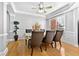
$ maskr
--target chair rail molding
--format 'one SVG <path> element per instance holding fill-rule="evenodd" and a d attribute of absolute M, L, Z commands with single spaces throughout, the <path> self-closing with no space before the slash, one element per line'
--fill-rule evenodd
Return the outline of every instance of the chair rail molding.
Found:
<path fill-rule="evenodd" d="M 3 33 L 5 34 L 0 34 L 0 36 L 7 36 L 9 34 L 7 33 Z"/>

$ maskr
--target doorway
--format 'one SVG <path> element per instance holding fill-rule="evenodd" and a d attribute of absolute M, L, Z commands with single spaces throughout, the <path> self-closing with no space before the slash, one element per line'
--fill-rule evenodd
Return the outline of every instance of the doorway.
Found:
<path fill-rule="evenodd" d="M 78 22 L 78 47 L 79 45 L 79 20 Z"/>
<path fill-rule="evenodd" d="M 9 42 L 9 41 L 10 29 L 10 15 L 8 11 L 7 12 L 7 34 L 8 32 L 7 41 L 7 46 Z"/>

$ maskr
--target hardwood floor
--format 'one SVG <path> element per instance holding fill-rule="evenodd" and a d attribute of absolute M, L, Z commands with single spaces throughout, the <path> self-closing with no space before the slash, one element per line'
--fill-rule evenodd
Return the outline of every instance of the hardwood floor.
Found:
<path fill-rule="evenodd" d="M 63 47 L 60 49 L 57 43 L 58 48 L 57 46 L 57 48 L 53 48 L 50 46 L 48 46 L 48 50 L 46 51 L 44 50 L 44 46 L 41 47 L 43 47 L 43 51 L 41 53 L 40 48 L 35 48 L 33 54 L 33 56 L 79 56 L 79 48 L 73 46 L 65 43 L 62 43 Z M 27 48 L 27 45 L 26 45 L 24 40 L 20 40 L 16 42 L 11 42 L 8 44 L 8 48 L 9 50 L 6 56 L 30 56 L 31 54 L 31 48 Z"/>

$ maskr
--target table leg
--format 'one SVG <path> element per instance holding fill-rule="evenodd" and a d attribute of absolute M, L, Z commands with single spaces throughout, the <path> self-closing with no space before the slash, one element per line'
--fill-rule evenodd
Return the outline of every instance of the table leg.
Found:
<path fill-rule="evenodd" d="M 28 46 L 28 38 L 27 40 L 27 48 Z"/>
<path fill-rule="evenodd" d="M 25 45 L 27 45 L 27 40 L 25 38 Z"/>

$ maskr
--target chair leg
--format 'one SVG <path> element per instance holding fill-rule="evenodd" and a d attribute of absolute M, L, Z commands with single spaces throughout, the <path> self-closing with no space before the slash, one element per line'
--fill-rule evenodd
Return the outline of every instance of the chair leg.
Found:
<path fill-rule="evenodd" d="M 40 49 L 42 53 L 42 47 L 40 45 Z"/>
<path fill-rule="evenodd" d="M 47 46 L 45 42 L 45 51 L 47 51 Z"/>
<path fill-rule="evenodd" d="M 53 47 L 53 43 L 51 43 L 52 49 Z"/>
<path fill-rule="evenodd" d="M 25 38 L 25 45 L 27 45 L 27 40 Z"/>
<path fill-rule="evenodd" d="M 56 47 L 56 41 L 55 43 L 55 49 Z"/>
<path fill-rule="evenodd" d="M 33 47 L 31 51 L 31 57 L 33 54 Z"/>
<path fill-rule="evenodd" d="M 59 41 L 60 45 L 60 49 L 62 46 L 61 41 Z"/>

